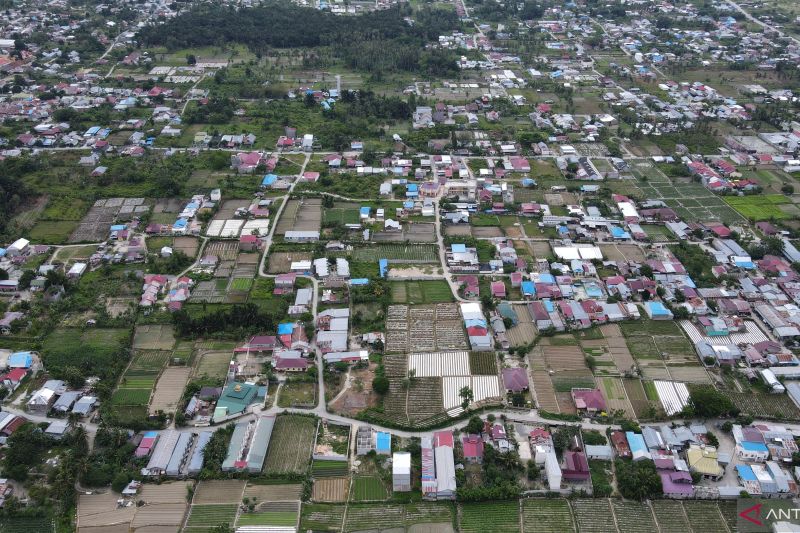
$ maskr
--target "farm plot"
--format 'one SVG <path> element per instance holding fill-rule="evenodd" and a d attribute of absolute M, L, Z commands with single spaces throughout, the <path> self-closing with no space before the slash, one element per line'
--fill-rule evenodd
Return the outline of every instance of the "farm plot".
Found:
<path fill-rule="evenodd" d="M 144 198 L 110 198 L 97 200 L 73 231 L 69 239 L 71 243 L 88 242 L 101 242 L 108 236 L 108 228 L 115 222 L 124 204 L 136 213 L 144 213 L 149 210 L 144 204 Z"/>
<path fill-rule="evenodd" d="M 246 485 L 246 481 L 242 480 L 212 480 L 208 481 L 201 481 L 196 487 L 192 501 L 193 505 L 236 503 L 240 503 Z"/>
<path fill-rule="evenodd" d="M 301 474 L 307 471 L 310 460 L 317 424 L 316 418 L 294 415 L 282 415 L 277 418 L 271 438 L 265 465 L 265 474 Z"/>
<path fill-rule="evenodd" d="M 693 347 L 675 322 L 669 321 L 655 321 L 642 319 L 634 322 L 628 322 L 620 324 L 620 329 L 624 336 L 630 351 L 634 358 L 641 359 L 663 359 L 678 361 L 696 361 Z"/>
<path fill-rule="evenodd" d="M 572 503 L 578 529 L 582 533 L 605 533 L 611 531 L 616 531 L 616 528 L 608 500 L 602 499 L 597 500 L 585 499 L 575 499 Z"/>
<path fill-rule="evenodd" d="M 171 350 L 175 345 L 174 331 L 171 325 L 156 324 L 158 325 L 149 325 L 137 326 L 135 332 L 133 342 L 133 348 L 136 350 Z"/>
<path fill-rule="evenodd" d="M 185 529 L 186 533 L 193 533 L 201 531 L 208 531 L 221 525 L 233 526 L 236 519 L 238 504 L 207 504 L 205 505 L 192 505 Z"/>
<path fill-rule="evenodd" d="M 319 231 L 321 226 L 322 217 L 321 200 L 314 198 L 304 199 L 299 200 L 295 199 L 288 201 L 275 230 L 276 235 L 283 235 L 288 231 Z"/>
<path fill-rule="evenodd" d="M 157 413 L 161 411 L 165 413 L 171 413 L 175 411 L 181 398 L 184 389 L 191 373 L 191 368 L 185 367 L 172 367 L 166 369 L 159 378 L 150 405 L 150 413 Z"/>
<path fill-rule="evenodd" d="M 347 509 L 344 531 L 355 531 L 385 529 L 390 529 L 403 524 L 404 518 L 404 509 L 402 505 L 396 504 L 372 505 L 366 505 L 350 504 Z"/>
<path fill-rule="evenodd" d="M 618 378 L 602 377 L 597 379 L 599 387 L 606 401 L 607 406 L 610 411 L 623 411 L 626 417 L 631 419 L 635 418 L 635 413 L 633 408 L 627 398 L 624 386 L 622 380 Z"/>
<path fill-rule="evenodd" d="M 611 504 L 619 533 L 647 533 L 658 530 L 649 506 L 645 503 L 630 501 L 611 500 Z"/>
<path fill-rule="evenodd" d="M 684 533 L 690 530 L 689 523 L 684 513 L 681 501 L 663 500 L 652 500 L 651 504 L 654 516 L 659 528 L 662 533 Z"/>
<path fill-rule="evenodd" d="M 218 257 L 220 261 L 232 261 L 236 260 L 238 252 L 238 243 L 230 241 L 213 241 L 208 243 L 204 250 L 204 255 L 209 255 Z"/>
<path fill-rule="evenodd" d="M 387 499 L 389 495 L 385 483 L 379 478 L 375 476 L 358 476 L 353 479 L 352 489 L 350 497 L 351 501 L 378 501 Z"/>
<path fill-rule="evenodd" d="M 514 304 L 512 307 L 516 315 L 518 320 L 517 324 L 507 329 L 507 336 L 512 347 L 526 346 L 531 344 L 536 338 L 536 329 L 529 311 L 527 305 L 521 304 Z"/>
<path fill-rule="evenodd" d="M 444 406 L 446 410 L 460 408 L 463 400 L 459 395 L 459 391 L 464 387 L 468 387 L 472 390 L 474 397 L 473 402 L 476 403 L 499 401 L 501 397 L 499 379 L 497 376 L 470 376 L 465 377 L 446 377 L 442 378 L 442 382 Z"/>
<path fill-rule="evenodd" d="M 336 202 L 332 208 L 324 208 L 322 221 L 325 223 L 331 222 L 342 225 L 351 224 L 356 224 L 360 223 L 360 204 L 343 202 Z"/>
<path fill-rule="evenodd" d="M 639 379 L 624 379 L 623 384 L 626 394 L 635 414 L 636 419 L 640 419 L 646 417 L 650 412 L 650 408 L 656 409 L 659 404 L 657 401 L 652 401 L 648 399 L 643 388 L 642 383 Z"/>
<path fill-rule="evenodd" d="M 614 364 L 620 373 L 629 371 L 635 366 L 635 362 L 629 350 L 626 341 L 618 324 L 608 324 L 600 326 L 600 330 L 606 342 Z"/>
<path fill-rule="evenodd" d="M 239 516 L 236 523 L 237 528 L 249 526 L 269 526 L 277 528 L 295 528 L 297 524 L 298 513 L 298 504 L 293 503 L 288 505 L 284 503 L 279 506 L 287 509 L 263 510 L 255 512 L 242 513 Z"/>
<path fill-rule="evenodd" d="M 487 531 L 498 532 L 518 532 L 520 528 L 519 519 L 519 501 L 513 501 L 469 503 L 461 504 L 460 509 L 459 531 L 466 533 L 483 533 Z"/>
<path fill-rule="evenodd" d="M 43 533 L 55 533 L 55 523 L 52 519 L 45 516 L 36 517 L 30 516 L 25 517 L 0 517 L 0 531 L 7 533 L 28 533 L 32 532 Z"/>
<path fill-rule="evenodd" d="M 315 479 L 319 478 L 338 477 L 346 476 L 348 474 L 349 466 L 348 461 L 344 460 L 314 460 L 312 466 L 312 475 Z"/>
<path fill-rule="evenodd" d="M 192 302 L 201 303 L 222 303 L 225 297 L 228 279 L 223 280 L 199 281 L 192 291 L 191 298 Z"/>
<path fill-rule="evenodd" d="M 199 242 L 197 237 L 176 237 L 173 242 L 173 249 L 182 252 L 191 258 L 195 257 L 199 248 Z"/>
<path fill-rule="evenodd" d="M 246 486 L 243 497 L 262 502 L 296 501 L 301 499 L 302 491 L 302 485 L 298 484 L 259 484 L 250 482 Z"/>
<path fill-rule="evenodd" d="M 390 306 L 387 313 L 386 329 L 387 333 L 386 353 L 429 352 L 451 350 L 466 350 L 468 346 L 466 337 L 456 304 L 442 304 L 432 306 Z"/>
<path fill-rule="evenodd" d="M 710 531 L 721 532 L 727 531 L 727 526 L 716 502 L 686 501 L 683 504 L 686 515 L 693 531 L 698 532 L 706 532 Z"/>
<path fill-rule="evenodd" d="M 453 300 L 452 290 L 445 280 L 427 280 L 425 281 L 392 281 L 391 288 L 392 302 L 400 304 L 431 304 L 449 302 Z"/>
<path fill-rule="evenodd" d="M 472 354 L 465 352 L 449 352 L 443 353 L 411 354 L 409 357 L 409 370 L 415 372 L 415 377 L 428 377 L 461 376 L 470 375 L 470 371 Z"/>
<path fill-rule="evenodd" d="M 342 505 L 308 504 L 303 504 L 301 512 L 300 531 L 306 531 L 310 530 L 317 531 L 341 531 L 343 523 L 345 510 L 346 506 Z"/>
<path fill-rule="evenodd" d="M 345 502 L 347 498 L 350 481 L 348 477 L 333 477 L 331 478 L 315 479 L 313 485 L 311 499 L 316 502 Z"/>
<path fill-rule="evenodd" d="M 566 499 L 524 499 L 522 503 L 523 533 L 560 533 L 575 532 L 575 527 L 570 506 Z"/>
<path fill-rule="evenodd" d="M 497 362 L 496 357 L 493 353 L 477 352 L 469 352 L 469 367 L 471 375 L 497 375 Z"/>
<path fill-rule="evenodd" d="M 206 376 L 213 378 L 225 378 L 232 355 L 232 351 L 227 351 L 207 350 L 199 347 L 197 361 L 193 374 L 195 377 Z"/>
<path fill-rule="evenodd" d="M 757 418 L 763 419 L 796 420 L 800 419 L 800 411 L 787 395 L 769 394 L 746 392 L 742 393 L 729 391 L 726 391 L 726 395 L 732 400 L 734 404 L 743 414 L 747 414 Z"/>
<path fill-rule="evenodd" d="M 544 361 L 548 368 L 554 371 L 587 370 L 585 354 L 579 346 L 555 346 L 542 343 Z"/>
<path fill-rule="evenodd" d="M 291 263 L 297 261 L 311 260 L 313 258 L 313 254 L 309 252 L 299 252 L 275 252 L 269 254 L 268 265 L 268 273 L 275 274 L 287 273 L 290 271 Z"/>
<path fill-rule="evenodd" d="M 379 244 L 366 247 L 360 247 L 355 249 L 352 254 L 352 260 L 362 262 L 376 262 L 382 259 L 386 259 L 390 262 L 413 263 L 439 263 L 439 257 L 436 245 L 413 244 L 415 245 L 397 244 Z"/>
<path fill-rule="evenodd" d="M 171 351 L 153 350 L 140 350 L 135 352 L 134 357 L 128 371 L 158 372 L 168 363 L 172 353 Z"/>

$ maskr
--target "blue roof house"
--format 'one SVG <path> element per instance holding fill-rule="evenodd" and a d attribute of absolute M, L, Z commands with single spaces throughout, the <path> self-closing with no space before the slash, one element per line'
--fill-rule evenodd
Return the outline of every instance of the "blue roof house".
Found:
<path fill-rule="evenodd" d="M 386 432 L 377 432 L 376 437 L 376 453 L 384 455 L 391 455 L 391 437 L 390 433 Z"/>
<path fill-rule="evenodd" d="M 674 317 L 671 311 L 664 306 L 661 302 L 651 302 L 645 302 L 645 310 L 649 318 L 653 320 L 672 320 Z"/>

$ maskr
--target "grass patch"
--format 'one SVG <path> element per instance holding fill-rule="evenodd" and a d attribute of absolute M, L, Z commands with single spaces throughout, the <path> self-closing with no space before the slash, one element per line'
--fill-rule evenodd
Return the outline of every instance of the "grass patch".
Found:
<path fill-rule="evenodd" d="M 363 477 L 354 477 L 352 489 L 351 499 L 355 501 L 369 501 L 384 500 L 389 496 L 385 485 L 381 479 L 373 476 Z"/>
<path fill-rule="evenodd" d="M 743 216 L 750 220 L 759 221 L 774 219 L 781 220 L 790 216 L 779 207 L 790 202 L 786 196 L 779 194 L 773 194 L 771 195 L 727 196 L 723 197 L 724 201 Z"/>
<path fill-rule="evenodd" d="M 28 231 L 27 236 L 33 242 L 45 244 L 61 244 L 66 242 L 79 223 L 76 221 L 39 221 Z"/>

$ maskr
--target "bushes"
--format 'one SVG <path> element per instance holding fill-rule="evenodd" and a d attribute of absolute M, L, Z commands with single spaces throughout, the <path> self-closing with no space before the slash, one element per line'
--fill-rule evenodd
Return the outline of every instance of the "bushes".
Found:
<path fill-rule="evenodd" d="M 610 480 L 610 475 L 606 468 L 607 464 L 605 461 L 595 460 L 591 460 L 589 463 L 593 488 L 593 497 L 607 497 L 611 495 L 613 491 Z"/>
<path fill-rule="evenodd" d="M 661 496 L 663 492 L 660 475 L 659 477 L 654 462 L 647 460 L 633 462 L 629 460 L 616 459 L 615 465 L 617 480 L 617 486 L 620 493 L 624 498 L 635 500 L 643 500 Z"/>

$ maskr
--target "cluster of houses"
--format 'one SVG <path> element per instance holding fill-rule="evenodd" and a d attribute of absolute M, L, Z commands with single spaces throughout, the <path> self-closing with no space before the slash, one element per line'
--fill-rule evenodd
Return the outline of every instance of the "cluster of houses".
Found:
<path fill-rule="evenodd" d="M 193 195 L 190 201 L 186 203 L 177 217 L 176 221 L 172 225 L 168 224 L 150 223 L 145 229 L 146 235 L 199 235 L 202 227 L 202 223 L 198 217 L 201 214 L 213 212 L 217 204 L 220 200 L 220 191 L 216 189 L 209 195 L 199 194 Z"/>
<path fill-rule="evenodd" d="M 191 294 L 191 288 L 194 283 L 191 278 L 184 276 L 179 277 L 175 276 L 156 274 L 145 274 L 142 290 L 142 295 L 139 303 L 140 307 L 147 309 L 153 309 L 160 303 L 164 304 L 168 310 L 173 311 L 180 310 Z"/>

